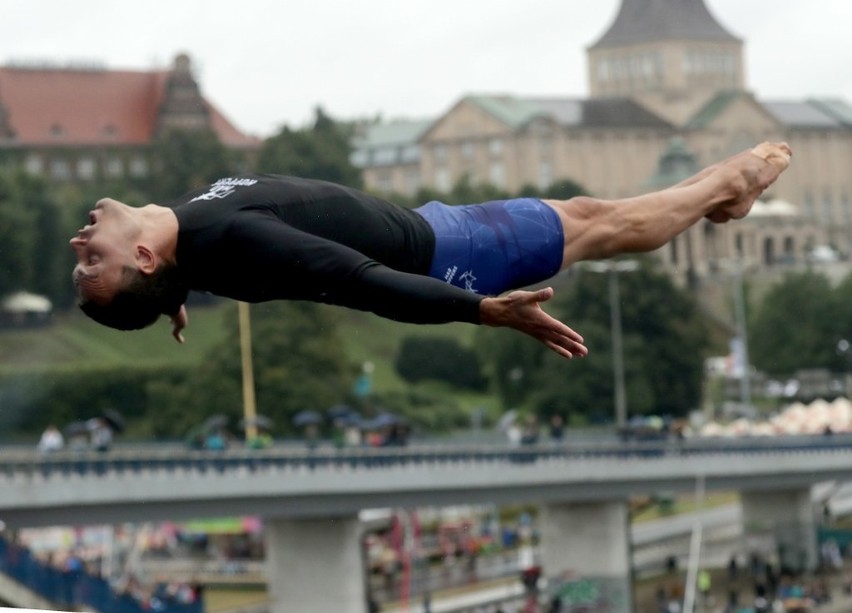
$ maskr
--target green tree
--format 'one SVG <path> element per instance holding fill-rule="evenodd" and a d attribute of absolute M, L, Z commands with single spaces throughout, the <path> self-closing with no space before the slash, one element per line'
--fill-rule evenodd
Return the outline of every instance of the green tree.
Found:
<path fill-rule="evenodd" d="M 0 296 L 19 289 L 45 294 L 55 300 L 61 283 L 59 276 L 61 261 L 54 246 L 61 243 L 61 227 L 59 210 L 46 184 L 41 180 L 13 170 L 2 170 L 0 174 Z"/>
<path fill-rule="evenodd" d="M 608 284 L 606 275 L 586 274 L 578 268 L 570 282 L 559 288 L 556 299 L 546 309 L 583 335 L 590 349 L 589 357 L 568 362 L 553 355 L 539 343 L 516 335 L 497 335 L 485 330 L 478 338 L 484 361 L 506 409 L 524 403 L 545 418 L 553 412 L 576 415 L 588 420 L 601 416 L 609 419 L 615 412 Z M 647 259 L 637 271 L 619 276 L 623 337 L 625 377 L 629 413 L 683 415 L 699 403 L 706 341 L 705 327 L 691 295 L 675 286 L 667 275 L 655 269 L 652 260 Z"/>
<path fill-rule="evenodd" d="M 403 339 L 395 360 L 395 368 L 402 378 L 411 383 L 430 380 L 445 382 L 456 387 L 475 390 L 482 390 L 485 384 L 477 354 L 473 350 L 463 346 L 454 337 L 408 336 Z"/>
<path fill-rule="evenodd" d="M 252 359 L 258 412 L 276 421 L 278 434 L 294 431 L 290 419 L 302 409 L 324 410 L 347 399 L 354 383 L 354 371 L 346 359 L 337 324 L 337 316 L 331 308 L 309 302 L 277 301 L 251 306 Z M 155 391 L 164 430 L 154 433 L 161 436 L 181 434 L 203 421 L 205 416 L 224 414 L 232 417 L 232 423 L 236 423 L 242 418 L 242 368 L 237 311 L 229 308 L 224 324 L 229 332 L 226 340 L 212 351 L 204 363 L 183 386 L 156 386 Z"/>
<path fill-rule="evenodd" d="M 750 321 L 748 335 L 750 359 L 759 370 L 776 375 L 789 375 L 802 368 L 821 368 L 838 369 L 837 341 L 847 335 L 849 319 L 841 320 L 837 300 L 827 277 L 812 270 L 800 273 L 791 273 L 767 292 Z M 849 296 L 849 281 L 838 291 L 837 296 Z"/>
<path fill-rule="evenodd" d="M 286 126 L 277 134 L 264 142 L 258 158 L 258 168 L 260 172 L 291 175 L 329 181 L 357 188 L 362 184 L 361 173 L 350 161 L 351 150 L 349 130 L 343 125 L 335 123 L 321 108 L 316 108 L 314 124 L 309 128 L 293 130 Z"/>
<path fill-rule="evenodd" d="M 536 197 L 544 199 L 566 200 L 576 196 L 585 195 L 587 192 L 580 184 L 569 178 L 565 178 L 555 182 L 543 189 L 530 183 L 524 184 L 517 193 L 515 197 Z"/>
<path fill-rule="evenodd" d="M 237 161 L 228 151 L 212 130 L 169 130 L 157 138 L 153 147 L 154 161 L 150 183 L 151 197 L 158 201 L 168 201 L 192 189 L 213 181 L 218 178 L 235 173 L 238 169 Z"/>

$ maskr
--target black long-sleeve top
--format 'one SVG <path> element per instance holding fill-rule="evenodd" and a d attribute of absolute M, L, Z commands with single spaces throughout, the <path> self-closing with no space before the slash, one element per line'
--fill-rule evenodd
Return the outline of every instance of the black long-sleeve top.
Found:
<path fill-rule="evenodd" d="M 479 303 L 482 297 L 427 276 L 436 244 L 433 230 L 419 214 L 358 191 L 328 182 L 273 175 L 249 174 L 223 179 L 184 195 L 170 204 L 178 218 L 177 268 L 189 288 L 249 302 L 289 299 L 309 300 L 370 311 L 387 318 L 414 323 L 479 322 Z"/>

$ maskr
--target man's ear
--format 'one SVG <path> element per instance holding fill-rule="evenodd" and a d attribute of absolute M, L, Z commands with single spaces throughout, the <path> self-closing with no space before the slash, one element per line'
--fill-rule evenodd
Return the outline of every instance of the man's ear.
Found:
<path fill-rule="evenodd" d="M 135 257 L 136 263 L 140 270 L 144 274 L 151 274 L 156 271 L 158 263 L 157 257 L 153 251 L 144 245 L 137 245 Z"/>

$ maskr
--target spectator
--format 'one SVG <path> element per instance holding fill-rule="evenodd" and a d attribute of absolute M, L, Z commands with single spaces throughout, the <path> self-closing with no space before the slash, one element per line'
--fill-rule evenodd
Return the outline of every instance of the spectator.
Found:
<path fill-rule="evenodd" d="M 564 437 L 564 421 L 561 415 L 555 414 L 550 417 L 550 437 L 552 442 L 556 444 L 561 443 Z"/>
<path fill-rule="evenodd" d="M 64 438 L 62 434 L 55 425 L 51 424 L 45 430 L 42 434 L 39 442 L 37 448 L 39 452 L 45 454 L 61 450 L 64 446 Z"/>
<path fill-rule="evenodd" d="M 88 422 L 89 424 L 91 445 L 96 451 L 105 452 L 111 448 L 113 441 L 113 431 L 108 422 L 102 418 L 94 418 Z"/>
<path fill-rule="evenodd" d="M 521 439 L 521 445 L 534 445 L 538 443 L 539 433 L 539 426 L 537 418 L 533 415 L 529 415 L 526 417 Z"/>
<path fill-rule="evenodd" d="M 214 430 L 209 433 L 205 439 L 204 444 L 204 449 L 212 451 L 223 451 L 227 449 L 228 445 L 227 439 L 223 432 L 219 430 Z"/>
<path fill-rule="evenodd" d="M 710 595 L 712 579 L 710 574 L 706 569 L 702 569 L 698 574 L 697 582 L 703 605 L 706 606 L 710 603 Z"/>

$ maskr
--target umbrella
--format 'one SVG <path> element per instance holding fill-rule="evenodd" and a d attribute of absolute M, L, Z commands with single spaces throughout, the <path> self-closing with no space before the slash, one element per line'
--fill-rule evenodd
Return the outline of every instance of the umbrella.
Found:
<path fill-rule="evenodd" d="M 113 431 L 117 433 L 123 432 L 126 426 L 126 422 L 123 416 L 117 411 L 113 409 L 107 409 L 102 412 L 102 417 Z"/>
<path fill-rule="evenodd" d="M 327 410 L 327 414 L 332 421 L 339 418 L 346 418 L 355 412 L 354 408 L 350 406 L 341 404 L 333 406 Z"/>
<path fill-rule="evenodd" d="M 343 420 L 344 424 L 348 426 L 353 426 L 360 427 L 360 425 L 363 421 L 362 416 L 358 412 L 353 410 L 353 411 L 341 417 L 340 419 Z"/>
<path fill-rule="evenodd" d="M 225 415 L 214 415 L 205 420 L 202 427 L 203 431 L 208 432 L 206 431 L 218 430 L 226 428 L 229 422 L 229 417 Z"/>
<path fill-rule="evenodd" d="M 265 430 L 271 430 L 274 426 L 274 422 L 270 418 L 263 415 L 257 415 L 253 418 L 248 420 L 242 420 L 241 425 L 245 428 L 252 426 Z"/>
<path fill-rule="evenodd" d="M 391 413 L 383 412 L 378 415 L 375 418 L 361 421 L 360 425 L 362 428 L 367 430 L 378 429 L 404 423 L 404 420 L 400 417 Z"/>
<path fill-rule="evenodd" d="M 65 435 L 69 437 L 81 436 L 82 435 L 88 435 L 89 429 L 87 422 L 83 421 L 75 421 L 68 424 L 64 429 Z"/>
<path fill-rule="evenodd" d="M 318 424 L 322 422 L 323 418 L 318 412 L 310 410 L 302 410 L 293 416 L 293 424 L 297 426 L 304 426 L 314 424 Z"/>
<path fill-rule="evenodd" d="M 517 411 L 513 409 L 503 414 L 498 422 L 497 426 L 498 430 L 506 431 L 514 422 L 517 418 Z"/>

